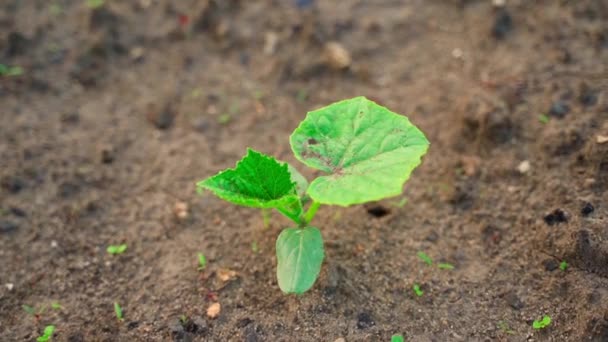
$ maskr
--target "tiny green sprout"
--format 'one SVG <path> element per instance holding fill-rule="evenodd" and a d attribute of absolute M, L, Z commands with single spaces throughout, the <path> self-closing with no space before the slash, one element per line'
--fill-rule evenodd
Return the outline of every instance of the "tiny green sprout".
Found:
<path fill-rule="evenodd" d="M 118 302 L 114 302 L 114 308 L 115 314 L 118 320 L 122 321 L 124 320 L 123 316 L 123 312 L 121 307 Z"/>
<path fill-rule="evenodd" d="M 207 262 L 205 255 L 202 253 L 198 253 L 198 263 L 199 265 L 198 270 L 200 271 L 204 269 L 205 269 Z"/>
<path fill-rule="evenodd" d="M 565 272 L 568 267 L 568 264 L 565 260 L 561 262 L 559 266 L 560 270 Z"/>
<path fill-rule="evenodd" d="M 59 304 L 61 303 L 56 302 L 52 302 L 51 304 L 51 308 L 57 310 L 61 310 L 63 307 Z"/>
<path fill-rule="evenodd" d="M 514 332 L 512 329 L 510 329 L 507 323 L 503 321 L 499 321 L 498 323 L 498 327 L 504 332 L 508 334 L 515 334 L 515 330 Z"/>
<path fill-rule="evenodd" d="M 534 320 L 532 325 L 534 329 L 540 330 L 538 329 L 543 329 L 550 325 L 552 321 L 551 317 L 548 315 L 544 315 L 542 319 L 538 320 Z"/>
<path fill-rule="evenodd" d="M 86 0 L 86 3 L 89 8 L 94 9 L 98 8 L 104 5 L 104 0 Z"/>
<path fill-rule="evenodd" d="M 301 294 L 309 290 L 314 284 L 319 274 L 325 255 L 320 229 L 310 224 L 322 204 L 346 207 L 402 195 L 404 185 L 427 151 L 429 143 L 424 134 L 405 117 L 360 96 L 335 103 L 323 108 L 309 112 L 290 137 L 291 148 L 297 160 L 314 169 L 322 171 L 321 175 L 309 183 L 295 167 L 252 149 L 231 169 L 227 169 L 197 183 L 198 192 L 208 190 L 218 197 L 234 204 L 261 209 L 275 209 L 292 221 L 296 226 L 283 229 L 276 240 L 277 274 L 279 288 L 285 293 Z"/>
<path fill-rule="evenodd" d="M 126 244 L 122 244 L 120 245 L 109 245 L 107 248 L 107 253 L 111 254 L 112 255 L 118 255 L 123 253 L 127 250 L 127 246 Z"/>
<path fill-rule="evenodd" d="M 433 260 L 424 252 L 421 251 L 417 253 L 417 255 L 421 261 L 422 261 L 428 265 L 430 266 L 433 264 Z"/>
<path fill-rule="evenodd" d="M 36 340 L 38 342 L 45 342 L 50 341 L 55 330 L 55 326 L 53 325 L 47 325 L 44 330 L 43 335 L 39 336 Z"/>
<path fill-rule="evenodd" d="M 0 64 L 0 76 L 9 76 L 7 77 L 14 76 L 19 76 L 23 74 L 24 72 L 23 68 L 18 66 L 9 66 L 2 64 Z"/>
<path fill-rule="evenodd" d="M 22 309 L 27 313 L 30 315 L 35 315 L 36 313 L 36 309 L 34 307 L 27 305 L 23 304 L 25 305 L 22 305 Z"/>
<path fill-rule="evenodd" d="M 417 297 L 421 297 L 424 293 L 421 289 L 419 284 L 414 284 L 412 288 Z"/>
<path fill-rule="evenodd" d="M 539 122 L 543 124 L 545 124 L 549 123 L 550 119 L 550 117 L 545 114 L 540 114 L 538 117 Z"/>
<path fill-rule="evenodd" d="M 219 124 L 220 124 L 224 125 L 229 123 L 231 121 L 232 117 L 230 114 L 225 113 L 225 114 L 220 115 L 217 120 Z"/>
<path fill-rule="evenodd" d="M 455 268 L 454 267 L 452 264 L 448 263 L 439 263 L 438 266 L 439 269 L 451 270 Z"/>
<path fill-rule="evenodd" d="M 396 334 L 391 337 L 391 342 L 403 342 L 405 341 L 403 335 L 399 334 Z"/>
<path fill-rule="evenodd" d="M 257 241 L 253 241 L 251 244 L 251 248 L 254 253 L 258 253 L 259 251 L 259 247 Z"/>
<path fill-rule="evenodd" d="M 184 314 L 183 313 L 180 317 L 180 322 L 183 326 L 184 325 L 188 322 L 188 319 L 186 315 Z"/>
<path fill-rule="evenodd" d="M 404 197 L 399 200 L 392 203 L 394 207 L 401 208 L 403 207 L 407 204 L 408 200 L 406 197 Z"/>

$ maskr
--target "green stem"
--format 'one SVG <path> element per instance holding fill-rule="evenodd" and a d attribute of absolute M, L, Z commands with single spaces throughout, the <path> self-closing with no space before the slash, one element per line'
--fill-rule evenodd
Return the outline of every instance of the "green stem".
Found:
<path fill-rule="evenodd" d="M 300 223 L 301 221 L 301 219 L 297 216 L 285 209 L 280 208 L 276 208 L 277 212 L 278 211 L 286 217 L 288 218 L 296 223 Z"/>
<path fill-rule="evenodd" d="M 313 201 L 310 206 L 308 210 L 304 215 L 304 219 L 302 223 L 305 225 L 307 225 L 311 222 L 320 206 L 320 203 L 315 201 Z"/>
<path fill-rule="evenodd" d="M 266 230 L 269 226 L 270 220 L 270 216 L 271 212 L 270 209 L 264 208 L 261 209 L 262 213 L 263 222 L 263 226 Z"/>

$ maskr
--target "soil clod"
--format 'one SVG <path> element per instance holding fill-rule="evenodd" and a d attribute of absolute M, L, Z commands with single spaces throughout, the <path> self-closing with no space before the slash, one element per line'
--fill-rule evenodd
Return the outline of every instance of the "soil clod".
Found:
<path fill-rule="evenodd" d="M 11 233 L 18 229 L 19 227 L 20 226 L 16 223 L 12 221 L 6 220 L 0 220 L 0 233 L 4 234 L 7 233 Z"/>
<path fill-rule="evenodd" d="M 511 291 L 504 296 L 505 300 L 509 305 L 512 308 L 516 310 L 521 310 L 525 305 L 523 302 L 515 292 Z"/>
<path fill-rule="evenodd" d="M 564 101 L 560 100 L 555 102 L 551 105 L 551 106 L 549 110 L 549 114 L 554 117 L 559 118 L 563 118 L 569 113 L 570 109 L 569 105 Z"/>
<path fill-rule="evenodd" d="M 371 327 L 375 325 L 375 323 L 369 313 L 365 312 L 362 312 L 358 314 L 357 319 L 357 328 L 360 329 L 366 329 Z"/>
<path fill-rule="evenodd" d="M 555 259 L 551 258 L 550 258 L 543 261 L 543 265 L 546 271 L 553 271 L 559 268 L 559 264 Z"/>
<path fill-rule="evenodd" d="M 582 214 L 586 216 L 590 214 L 594 211 L 595 208 L 594 207 L 590 202 L 588 202 L 582 207 L 581 211 L 581 215 Z"/>
<path fill-rule="evenodd" d="M 550 226 L 552 226 L 556 224 L 563 223 L 568 221 L 568 218 L 566 212 L 561 209 L 555 209 L 554 211 L 544 217 L 544 222 Z"/>

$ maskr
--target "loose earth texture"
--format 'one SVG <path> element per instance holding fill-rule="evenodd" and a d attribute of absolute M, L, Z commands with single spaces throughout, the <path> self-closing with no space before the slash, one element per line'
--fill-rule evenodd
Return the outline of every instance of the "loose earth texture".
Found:
<path fill-rule="evenodd" d="M 0 341 L 34 341 L 51 324 L 55 341 L 389 341 L 392 334 L 403 334 L 407 341 L 608 341 L 608 1 L 509 0 L 500 8 L 485 0 L 334 1 L 142 0 L 71 1 L 5 0 L 0 7 L 0 108 Z M 287 139 L 308 111 L 361 94 L 407 117 L 424 132 L 431 144 L 420 166 L 413 172 L 401 196 L 376 203 L 349 207 L 322 207 L 312 224 L 322 230 L 326 256 L 319 279 L 310 291 L 300 296 L 284 296 L 276 282 L 275 240 L 288 220 L 273 212 L 268 229 L 259 210 L 236 207 L 213 196 L 195 193 L 195 183 L 235 163 L 249 147 L 293 164 L 310 179 L 317 175 L 294 159 Z M 551 325 L 535 331 L 531 323 L 550 315 Z M 108 245 L 128 245 L 123 254 L 110 255 Z M 207 267 L 198 271 L 198 252 L 206 255 Z M 433 261 L 429 266 L 416 255 L 424 251 Z M 123 321 L 116 318 L 114 302 L 122 308 Z M 455 268 L 436 266 L 447 262 Z"/>

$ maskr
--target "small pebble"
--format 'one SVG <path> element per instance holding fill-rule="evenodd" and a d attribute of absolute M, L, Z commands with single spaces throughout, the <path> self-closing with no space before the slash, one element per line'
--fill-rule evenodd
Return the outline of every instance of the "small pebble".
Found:
<path fill-rule="evenodd" d="M 599 144 L 603 144 L 607 142 L 608 142 L 608 136 L 601 135 L 597 135 L 596 140 L 597 143 Z"/>
<path fill-rule="evenodd" d="M 51 247 L 53 248 L 57 248 L 58 246 L 58 245 L 57 241 L 53 240 L 51 242 Z"/>
<path fill-rule="evenodd" d="M 14 287 L 14 284 L 12 283 L 6 283 L 5 286 L 10 292 Z"/>
<path fill-rule="evenodd" d="M 217 302 L 210 305 L 207 310 L 207 316 L 212 319 L 216 318 L 220 314 L 221 308 L 221 307 L 220 303 L 217 303 Z"/>
<path fill-rule="evenodd" d="M 325 45 L 324 51 L 324 55 L 326 63 L 332 68 L 336 70 L 344 69 L 349 67 L 352 61 L 350 53 L 338 42 L 330 42 Z"/>
<path fill-rule="evenodd" d="M 586 216 L 590 214 L 594 211 L 595 208 L 594 207 L 591 203 L 587 202 L 583 207 L 581 210 L 581 214 L 585 215 Z"/>
<path fill-rule="evenodd" d="M 553 271 L 559 268 L 559 263 L 554 259 L 550 258 L 543 261 L 543 265 L 546 271 Z"/>
<path fill-rule="evenodd" d="M 526 161 L 523 161 L 518 165 L 517 170 L 522 174 L 524 174 L 528 172 L 531 168 L 530 162 L 528 160 L 524 160 Z"/>
<path fill-rule="evenodd" d="M 174 206 L 174 213 L 178 219 L 183 220 L 187 218 L 189 213 L 189 207 L 187 203 L 185 202 L 177 202 Z"/>
<path fill-rule="evenodd" d="M 451 54 L 452 54 L 453 57 L 459 59 L 463 57 L 463 52 L 460 48 L 456 48 L 454 49 L 453 49 Z"/>
<path fill-rule="evenodd" d="M 358 329 L 366 329 L 371 327 L 375 325 L 375 323 L 372 318 L 369 314 L 365 312 L 362 312 L 358 314 L 357 319 L 357 323 L 356 325 Z"/>
<path fill-rule="evenodd" d="M 551 226 L 552 226 L 559 223 L 567 222 L 568 220 L 566 213 L 561 209 L 556 209 L 551 213 L 549 214 L 544 217 L 544 222 Z"/>
<path fill-rule="evenodd" d="M 338 338 L 333 342 L 346 342 L 346 339 L 342 337 L 340 337 Z"/>

